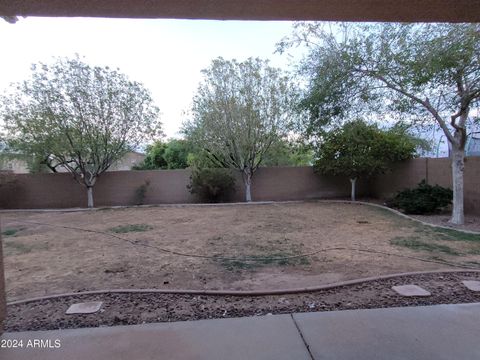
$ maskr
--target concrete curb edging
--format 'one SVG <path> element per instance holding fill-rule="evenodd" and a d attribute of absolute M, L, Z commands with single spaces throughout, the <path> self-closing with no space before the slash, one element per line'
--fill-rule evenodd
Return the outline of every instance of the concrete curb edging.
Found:
<path fill-rule="evenodd" d="M 59 294 L 32 298 L 8 302 L 7 306 L 26 304 L 31 302 L 55 299 L 63 297 L 90 295 L 112 294 L 116 293 L 137 294 L 145 294 L 149 293 L 160 294 L 179 294 L 200 295 L 223 296 L 257 296 L 280 295 L 314 292 L 324 290 L 326 290 L 380 280 L 386 280 L 400 277 L 420 275 L 448 274 L 453 273 L 469 273 L 480 274 L 480 270 L 437 270 L 435 271 L 424 271 L 400 273 L 370 277 L 311 287 L 271 290 L 236 291 L 220 290 L 199 290 L 177 289 L 108 289 Z"/>
<path fill-rule="evenodd" d="M 456 231 L 465 233 L 469 234 L 480 235 L 480 232 L 477 231 L 460 229 L 446 226 L 433 224 L 411 217 L 397 210 L 383 205 L 372 203 L 360 201 L 336 200 L 318 200 L 318 202 L 333 203 L 339 203 L 358 204 L 370 206 L 379 208 L 387 210 L 397 215 L 402 217 L 422 224 L 428 226 L 435 228 L 439 228 L 443 229 Z"/>

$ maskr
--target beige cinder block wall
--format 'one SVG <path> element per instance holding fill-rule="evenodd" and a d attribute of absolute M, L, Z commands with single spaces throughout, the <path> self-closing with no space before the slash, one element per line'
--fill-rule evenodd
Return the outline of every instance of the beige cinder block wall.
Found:
<path fill-rule="evenodd" d="M 382 199 L 388 198 L 400 190 L 415 187 L 422 179 L 426 179 L 427 183 L 431 185 L 438 185 L 452 188 L 452 181 L 451 160 L 448 158 L 420 158 L 410 160 L 396 165 L 392 171 L 386 174 L 376 177 L 370 181 L 369 188 L 369 193 L 374 197 Z M 464 200 L 465 212 L 467 213 L 480 215 L 480 157 L 468 157 L 465 162 L 464 181 Z"/>
<path fill-rule="evenodd" d="M 191 170 L 123 171 L 108 172 L 102 175 L 93 189 L 95 206 L 109 206 L 132 205 L 136 203 L 135 193 L 138 188 L 147 181 L 149 182 L 143 204 L 182 203 L 193 203 L 198 201 L 188 190 L 187 186 L 190 182 Z M 323 176 L 315 173 L 312 167 L 270 167 L 260 169 L 255 173 L 252 183 L 252 196 L 254 201 L 265 201 L 300 200 L 322 198 L 348 197 L 350 193 L 350 182 L 345 178 Z M 17 176 L 17 181 L 14 188 L 8 189 L 4 188 L 0 189 L 0 207 L 8 209 L 23 208 L 56 208 L 85 207 L 87 202 L 86 189 L 74 181 L 70 174 L 22 174 Z M 236 171 L 236 192 L 233 201 L 245 201 L 244 187 L 240 173 Z M 366 182 L 359 180 L 358 189 L 358 197 L 365 195 L 367 190 Z"/>
<path fill-rule="evenodd" d="M 465 212 L 468 213 L 480 215 L 480 157 L 469 157 L 465 159 L 464 180 L 464 202 Z M 429 159 L 428 164 L 428 169 L 429 183 L 433 185 L 437 184 L 446 187 L 452 187 L 452 179 L 451 162 L 449 158 L 443 158 L 439 159 Z"/>
<path fill-rule="evenodd" d="M 423 179 L 427 179 L 427 159 L 423 158 L 419 158 L 403 162 L 395 166 L 392 171 L 388 172 L 385 174 L 371 178 L 370 183 L 369 192 L 372 197 L 379 198 L 386 198 L 391 196 L 400 190 L 414 187 Z"/>
<path fill-rule="evenodd" d="M 100 177 L 94 189 L 95 206 L 135 205 L 135 192 L 146 181 L 150 182 L 144 199 L 143 204 L 182 203 L 193 203 L 199 200 L 188 191 L 187 186 L 190 182 L 191 170 L 136 171 L 119 171 L 106 173 Z M 345 177 L 330 177 L 315 173 L 311 167 L 267 167 L 258 169 L 253 178 L 252 185 L 252 196 L 254 201 L 273 201 L 339 198 L 348 198 L 350 194 L 350 182 Z M 86 207 L 86 189 L 74 181 L 70 174 L 20 174 L 14 188 L 5 186 L 0 189 L 0 208 L 55 208 Z M 431 159 L 421 158 L 407 161 L 396 165 L 392 171 L 367 181 L 360 179 L 357 188 L 357 194 L 359 198 L 363 196 L 382 198 L 389 197 L 399 190 L 415 187 L 422 179 L 427 179 L 428 183 L 452 187 L 450 159 Z M 480 214 L 480 158 L 467 158 L 465 166 L 465 209 L 467 213 Z M 239 172 L 237 172 L 236 192 L 233 201 L 244 201 L 244 186 Z"/>
<path fill-rule="evenodd" d="M 351 185 L 347 177 L 341 177 L 327 176 L 315 173 L 312 167 L 287 167 L 262 167 L 257 170 L 252 179 L 252 197 L 254 201 L 278 201 L 301 200 L 319 199 L 346 198 L 350 197 Z M 243 182 L 241 176 L 237 174 L 235 201 L 245 201 L 245 191 Z M 368 184 L 364 179 L 359 179 L 357 186 L 357 197 L 367 196 Z"/>

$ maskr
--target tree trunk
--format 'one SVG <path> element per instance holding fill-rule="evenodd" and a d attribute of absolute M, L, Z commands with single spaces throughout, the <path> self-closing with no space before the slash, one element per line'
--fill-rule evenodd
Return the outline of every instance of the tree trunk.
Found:
<path fill-rule="evenodd" d="M 351 201 L 356 201 L 356 178 L 352 178 L 354 179 L 350 179 L 351 185 Z"/>
<path fill-rule="evenodd" d="M 459 224 L 464 224 L 464 182 L 463 178 L 464 172 L 464 150 L 459 148 L 452 143 L 452 170 L 453 192 L 453 205 L 451 223 L 461 225 Z"/>
<path fill-rule="evenodd" d="M 93 192 L 93 187 L 89 187 L 91 186 L 87 187 L 88 204 L 88 208 L 92 208 L 94 207 Z"/>
<path fill-rule="evenodd" d="M 246 169 L 243 173 L 243 177 L 245 186 L 245 198 L 246 202 L 250 202 L 252 201 L 251 190 L 251 185 L 252 173 L 250 169 Z"/>
<path fill-rule="evenodd" d="M 246 198 L 246 202 L 250 202 L 252 201 L 251 192 L 251 183 L 246 183 L 245 186 Z"/>

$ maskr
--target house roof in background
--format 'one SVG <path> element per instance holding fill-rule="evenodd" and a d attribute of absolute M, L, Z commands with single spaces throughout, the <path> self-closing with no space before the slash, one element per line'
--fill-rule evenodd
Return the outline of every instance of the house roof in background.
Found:
<path fill-rule="evenodd" d="M 363 21 L 439 22 L 480 22 L 480 0 L 41 0 L 1 0 L 0 5 L 0 15 L 7 16 L 39 16 L 72 17 L 76 16 L 89 17 L 139 18 L 213 19 L 236 20 L 330 20 Z"/>

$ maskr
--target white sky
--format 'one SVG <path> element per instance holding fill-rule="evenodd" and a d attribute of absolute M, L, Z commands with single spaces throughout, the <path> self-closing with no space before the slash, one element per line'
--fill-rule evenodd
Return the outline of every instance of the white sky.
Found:
<path fill-rule="evenodd" d="M 178 136 L 177 132 L 184 118 L 183 111 L 190 108 L 191 100 L 201 78 L 200 70 L 208 67 L 212 59 L 221 56 L 225 58 L 243 60 L 251 56 L 271 59 L 271 65 L 287 69 L 292 60 L 286 55 L 274 54 L 276 42 L 291 32 L 291 22 L 215 21 L 187 20 L 143 20 L 121 19 L 65 18 L 22 18 L 14 25 L 0 20 L 0 35 L 2 50 L 0 61 L 0 92 L 13 82 L 21 81 L 29 76 L 31 63 L 41 62 L 50 62 L 54 56 L 73 56 L 76 52 L 90 64 L 119 68 L 133 80 L 142 82 L 152 93 L 155 101 L 161 110 L 165 133 L 169 137 Z"/>

